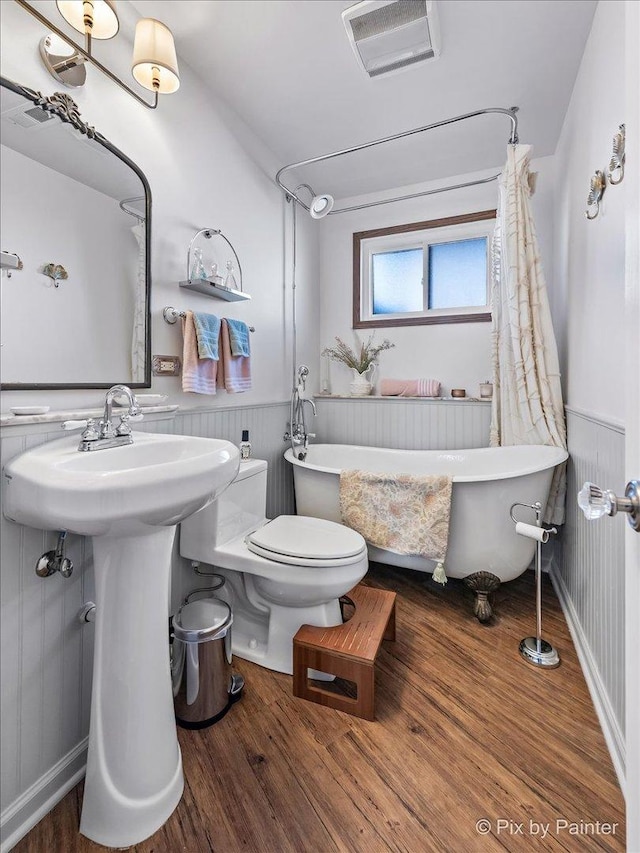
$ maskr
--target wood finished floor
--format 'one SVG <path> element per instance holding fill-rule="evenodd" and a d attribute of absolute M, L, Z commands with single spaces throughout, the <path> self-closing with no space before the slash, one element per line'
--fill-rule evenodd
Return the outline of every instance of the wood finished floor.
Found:
<path fill-rule="evenodd" d="M 624 851 L 624 803 L 562 612 L 549 582 L 544 585 L 544 635 L 557 646 L 563 660 L 559 669 L 542 672 L 520 660 L 518 641 L 533 632 L 534 592 L 532 572 L 500 589 L 495 596 L 496 614 L 493 624 L 482 626 L 471 615 L 471 593 L 454 580 L 442 592 L 423 574 L 373 565 L 366 582 L 397 591 L 397 642 L 386 643 L 378 656 L 376 722 L 369 722 L 292 697 L 291 678 L 236 659 L 235 668 L 246 676 L 245 696 L 218 725 L 200 732 L 179 731 L 185 774 L 184 798 L 168 822 L 151 838 L 131 849 L 138 853 L 236 853 L 327 853 L 331 851 L 481 853 L 485 851 Z M 72 853 L 105 849 L 78 835 L 83 784 L 79 785 L 15 847 L 17 853 Z M 556 821 L 618 823 L 615 835 L 572 834 L 568 828 L 557 830 Z M 530 834 L 529 821 L 551 825 L 546 838 Z M 491 832 L 481 836 L 475 826 L 480 818 L 490 822 Z M 497 820 L 514 821 L 498 832 Z"/>

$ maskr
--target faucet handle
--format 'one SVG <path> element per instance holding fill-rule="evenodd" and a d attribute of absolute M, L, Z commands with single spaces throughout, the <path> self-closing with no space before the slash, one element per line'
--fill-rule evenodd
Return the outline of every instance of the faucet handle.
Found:
<path fill-rule="evenodd" d="M 87 419 L 85 428 L 81 435 L 82 441 L 95 441 L 99 439 L 99 434 L 96 428 L 96 421 L 92 418 Z"/>
<path fill-rule="evenodd" d="M 136 414 L 132 415 L 126 413 L 120 416 L 120 421 L 115 430 L 115 436 L 123 436 L 130 435 L 132 431 L 130 425 L 130 421 L 139 421 L 143 420 L 143 414 L 140 411 Z"/>
<path fill-rule="evenodd" d="M 135 394 L 132 392 L 131 394 L 132 400 L 131 404 L 129 408 L 128 413 L 132 419 L 138 420 L 142 419 L 143 415 L 140 404 L 137 399 Z"/>
<path fill-rule="evenodd" d="M 99 438 L 104 439 L 113 438 L 115 432 L 111 420 L 103 418 L 99 423 Z"/>
<path fill-rule="evenodd" d="M 130 417 L 128 414 L 124 414 L 120 417 L 120 421 L 118 425 L 115 430 L 115 436 L 125 436 L 131 434 L 131 428 L 129 424 Z"/>

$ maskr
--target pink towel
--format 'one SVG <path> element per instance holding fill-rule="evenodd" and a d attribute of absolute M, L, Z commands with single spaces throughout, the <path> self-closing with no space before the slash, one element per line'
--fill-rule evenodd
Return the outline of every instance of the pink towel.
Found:
<path fill-rule="evenodd" d="M 385 396 L 418 397 L 438 397 L 440 394 L 440 382 L 435 380 L 423 379 L 406 380 L 394 379 L 380 379 L 380 395 Z"/>
<path fill-rule="evenodd" d="M 217 379 L 218 387 L 224 387 L 228 393 L 237 393 L 246 391 L 251 389 L 251 365 L 249 356 L 233 356 L 231 353 L 229 329 L 226 319 L 222 319 L 221 323 L 219 352 L 220 356 L 220 369 Z"/>
<path fill-rule="evenodd" d="M 198 358 L 198 345 L 193 313 L 187 310 L 186 317 L 182 320 L 183 340 L 182 390 L 187 392 L 216 395 L 216 377 L 218 369 L 218 362 L 208 358 Z"/>

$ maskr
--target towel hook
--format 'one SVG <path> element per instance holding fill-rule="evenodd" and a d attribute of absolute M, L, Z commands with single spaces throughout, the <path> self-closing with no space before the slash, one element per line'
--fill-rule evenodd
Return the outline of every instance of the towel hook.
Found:
<path fill-rule="evenodd" d="M 600 205 L 606 186 L 606 179 L 604 174 L 601 170 L 597 170 L 591 179 L 590 185 L 590 189 L 587 200 L 587 209 L 584 214 L 589 221 L 594 220 L 599 215 L 600 209 Z M 595 213 L 590 216 L 590 208 L 595 205 Z"/>
<path fill-rule="evenodd" d="M 621 183 L 624 177 L 625 155 L 626 127 L 624 123 L 619 125 L 618 132 L 614 135 L 612 145 L 612 154 L 607 175 L 607 179 L 611 185 L 617 185 Z M 615 172 L 619 173 L 617 179 L 613 176 Z"/>

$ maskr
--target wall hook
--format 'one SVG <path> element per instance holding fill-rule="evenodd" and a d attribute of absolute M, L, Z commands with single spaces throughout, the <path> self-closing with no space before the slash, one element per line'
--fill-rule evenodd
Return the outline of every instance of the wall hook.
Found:
<path fill-rule="evenodd" d="M 596 218 L 600 211 L 600 203 L 606 187 L 606 179 L 603 171 L 597 170 L 591 179 L 590 186 L 590 191 L 587 200 L 587 209 L 584 214 L 588 220 L 592 220 Z M 595 205 L 595 211 L 592 216 L 589 209 Z"/>
<path fill-rule="evenodd" d="M 621 124 L 617 133 L 614 135 L 612 145 L 612 154 L 607 175 L 607 179 L 611 185 L 617 185 L 621 183 L 624 177 L 625 155 L 626 129 L 625 124 Z M 615 174 L 617 172 L 617 180 Z"/>
<path fill-rule="evenodd" d="M 68 274 L 63 265 L 51 263 L 44 266 L 42 270 L 43 274 L 51 278 L 54 282 L 54 285 L 57 289 L 59 280 L 68 280 Z"/>

